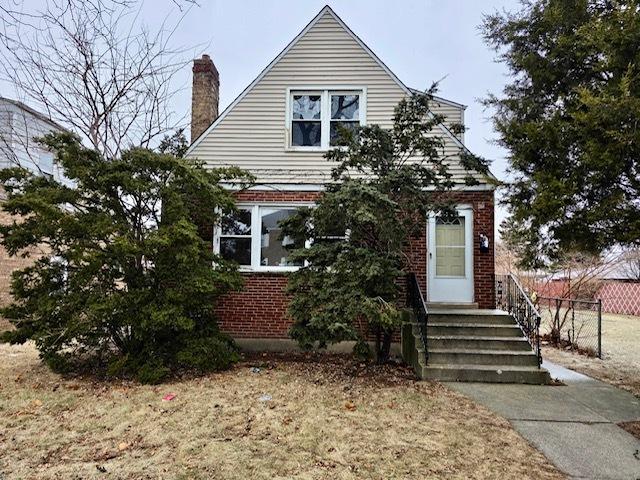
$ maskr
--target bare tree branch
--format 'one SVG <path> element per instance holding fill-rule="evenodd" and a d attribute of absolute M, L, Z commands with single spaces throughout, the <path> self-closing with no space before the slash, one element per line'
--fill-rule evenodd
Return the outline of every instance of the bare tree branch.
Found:
<path fill-rule="evenodd" d="M 186 48 L 172 47 L 175 32 L 196 2 L 191 0 L 172 0 L 179 12 L 167 16 L 159 26 L 150 29 L 141 24 L 141 4 L 133 0 L 47 0 L 41 10 L 24 13 L 18 3 L 16 2 L 0 7 L 3 28 L 0 32 L 0 77 L 14 86 L 21 98 L 80 135 L 84 141 L 108 158 L 117 157 L 124 149 L 134 146 L 148 147 L 156 139 L 177 127 L 185 117 L 177 118 L 170 106 L 170 101 L 179 88 L 175 86 L 175 75 L 191 61 Z"/>

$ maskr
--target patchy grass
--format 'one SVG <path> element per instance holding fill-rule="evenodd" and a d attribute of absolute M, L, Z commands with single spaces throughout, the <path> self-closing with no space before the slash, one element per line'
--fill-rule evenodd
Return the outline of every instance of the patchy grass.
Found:
<path fill-rule="evenodd" d="M 0 334 L 5 331 L 13 329 L 13 327 L 10 322 L 1 316 L 0 317 Z"/>
<path fill-rule="evenodd" d="M 137 479 L 150 478 L 300 479 L 503 478 L 565 478 L 511 428 L 508 422 L 440 384 L 414 381 L 411 372 L 401 367 L 360 365 L 343 356 L 276 356 L 248 358 L 230 371 L 201 378 L 182 379 L 162 386 L 144 386 L 123 381 L 107 384 L 85 379 L 65 379 L 47 370 L 39 361 L 33 345 L 17 346 L 0 345 L 0 477 L 5 478 L 100 478 Z M 176 395 L 172 401 L 161 400 L 168 392 Z M 270 395 L 270 400 L 260 401 L 262 395 Z"/>
<path fill-rule="evenodd" d="M 544 358 L 585 374 L 627 390 L 640 397 L 640 334 L 640 317 L 604 313 L 602 323 L 602 335 L 603 359 L 592 358 L 562 350 L 558 350 L 548 346 L 542 350 Z"/>

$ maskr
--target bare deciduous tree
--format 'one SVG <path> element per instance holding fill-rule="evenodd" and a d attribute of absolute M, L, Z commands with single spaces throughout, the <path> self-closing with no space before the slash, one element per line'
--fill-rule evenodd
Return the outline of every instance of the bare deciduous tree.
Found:
<path fill-rule="evenodd" d="M 172 37 L 194 2 L 190 0 L 173 0 L 178 12 L 150 30 L 141 22 L 139 2 L 132 0 L 47 0 L 39 11 L 25 12 L 17 3 L 0 6 L 2 21 L 0 33 L 0 74 L 3 80 L 12 84 L 20 97 L 78 134 L 90 145 L 108 158 L 116 157 L 126 148 L 133 146 L 148 147 L 155 140 L 180 124 L 184 117 L 176 118 L 168 102 L 179 88 L 175 84 L 175 75 L 191 60 L 186 49 L 172 47 Z"/>
<path fill-rule="evenodd" d="M 626 278 L 624 279 L 640 281 L 640 249 L 634 249 L 626 252 L 622 254 L 621 267 L 621 271 Z"/>

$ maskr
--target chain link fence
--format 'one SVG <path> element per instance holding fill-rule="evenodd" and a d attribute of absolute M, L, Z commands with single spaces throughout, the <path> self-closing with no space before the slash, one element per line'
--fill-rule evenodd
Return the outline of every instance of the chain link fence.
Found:
<path fill-rule="evenodd" d="M 602 304 L 601 300 L 592 301 L 540 296 L 535 299 L 541 316 L 541 332 L 542 338 L 554 346 L 572 350 L 582 354 L 602 358 Z"/>

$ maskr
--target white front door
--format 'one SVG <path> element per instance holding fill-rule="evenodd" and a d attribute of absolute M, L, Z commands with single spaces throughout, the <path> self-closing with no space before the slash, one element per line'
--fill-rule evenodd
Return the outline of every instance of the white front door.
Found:
<path fill-rule="evenodd" d="M 445 218 L 434 215 L 429 215 L 427 236 L 428 246 L 428 263 L 427 267 L 428 277 L 428 301 L 433 302 L 468 303 L 473 302 L 474 295 L 473 286 L 473 213 L 471 208 L 458 207 L 455 218 Z"/>

